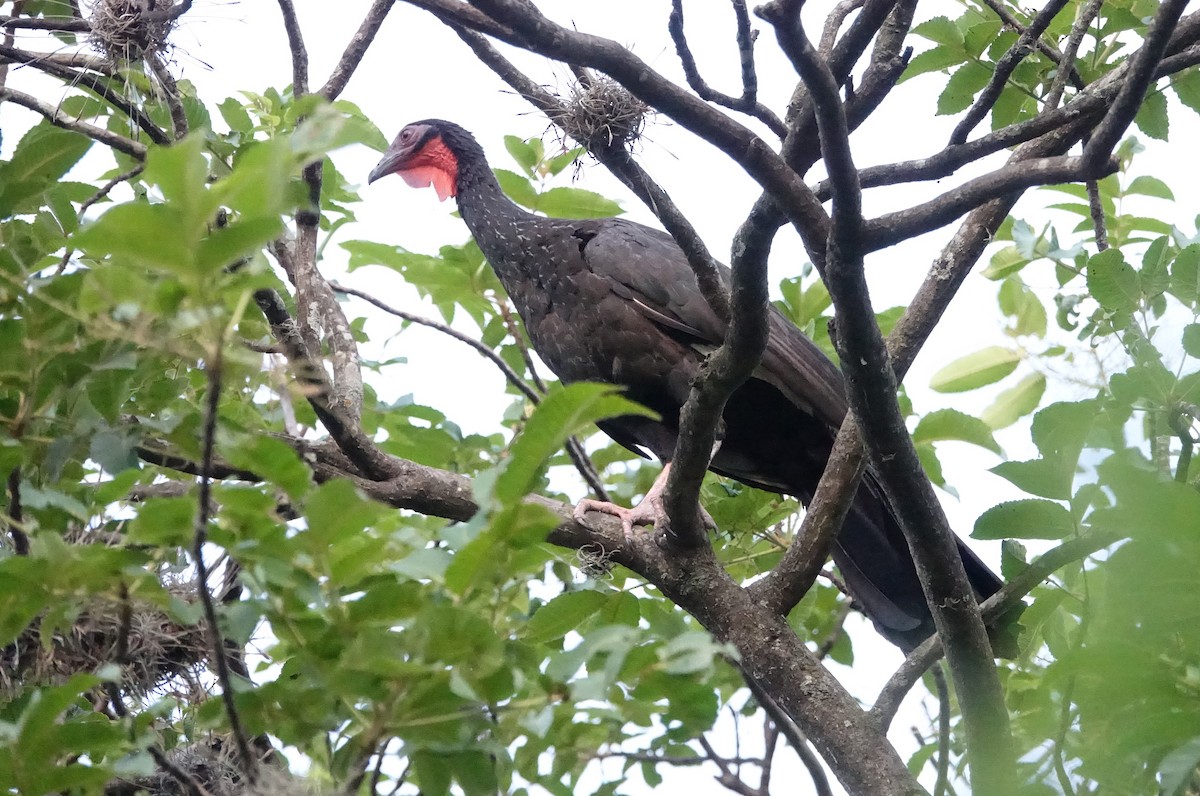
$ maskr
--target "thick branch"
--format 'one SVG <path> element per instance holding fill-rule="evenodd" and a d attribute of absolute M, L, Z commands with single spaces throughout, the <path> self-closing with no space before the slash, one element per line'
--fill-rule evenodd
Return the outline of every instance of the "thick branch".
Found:
<path fill-rule="evenodd" d="M 834 211 L 826 264 L 826 281 L 840 321 L 837 339 L 851 407 L 863 430 L 864 440 L 911 549 L 934 622 L 947 648 L 955 674 L 967 734 L 973 784 L 983 793 L 1005 793 L 1013 783 L 1014 753 L 1007 714 L 988 639 L 948 523 L 919 461 L 896 400 L 897 383 L 873 311 L 863 269 L 861 196 L 848 144 L 848 130 L 835 79 L 801 31 L 798 3 L 776 0 L 758 10 L 775 28 L 781 45 L 808 86 L 816 113 L 824 158 L 831 177 Z"/>

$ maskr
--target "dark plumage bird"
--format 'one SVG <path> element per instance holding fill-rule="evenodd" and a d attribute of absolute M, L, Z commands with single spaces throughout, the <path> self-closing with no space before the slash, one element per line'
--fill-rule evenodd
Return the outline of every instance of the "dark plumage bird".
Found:
<path fill-rule="evenodd" d="M 678 431 L 678 417 L 704 354 L 723 341 L 726 325 L 708 306 L 682 251 L 666 233 L 621 219 L 573 220 L 538 216 L 521 209 L 504 195 L 475 139 L 463 127 L 441 120 L 426 120 L 405 126 L 369 177 L 370 182 L 397 172 L 413 187 L 433 186 L 441 199 L 454 196 L 466 224 L 519 311 L 535 350 L 562 381 L 602 381 L 624 387 L 630 398 L 656 411 L 662 418 L 620 417 L 601 422 L 600 428 L 619 443 L 640 453 L 650 451 L 669 467 Z M 841 374 L 822 352 L 780 313 L 771 308 L 769 340 L 760 365 L 752 377 L 731 396 L 723 416 L 725 433 L 709 469 L 749 485 L 809 501 L 824 469 L 836 431 L 848 411 Z M 933 623 L 905 540 L 875 477 L 867 472 L 832 553 L 851 591 L 885 637 L 907 650 L 932 633 Z M 960 541 L 959 550 L 971 582 L 980 600 L 998 591 L 1002 582 Z M 654 521 L 651 498 L 635 510 L 601 507 L 622 517 L 627 527 Z"/>

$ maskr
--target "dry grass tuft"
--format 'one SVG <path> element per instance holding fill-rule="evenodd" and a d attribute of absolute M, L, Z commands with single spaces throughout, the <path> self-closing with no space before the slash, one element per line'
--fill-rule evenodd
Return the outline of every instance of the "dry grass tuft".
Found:
<path fill-rule="evenodd" d="M 143 697 L 153 691 L 179 681 L 198 689 L 197 676 L 209 654 L 206 631 L 202 624 L 191 626 L 181 625 L 158 606 L 139 600 L 132 600 L 125 611 L 120 600 L 106 596 L 90 598 L 68 628 L 43 631 L 43 621 L 35 621 L 20 634 L 14 642 L 0 650 L 0 700 L 11 697 L 24 688 L 60 684 L 79 672 L 94 672 L 103 666 L 115 662 L 124 631 L 127 664 L 123 668 L 122 690 L 133 696 Z M 167 587 L 185 602 L 197 599 L 192 585 L 179 584 Z"/>
<path fill-rule="evenodd" d="M 148 57 L 164 55 L 169 48 L 169 36 L 176 24 L 176 18 L 170 13 L 178 0 L 158 0 L 152 3 L 141 0 L 95 0 L 89 19 L 92 28 L 91 41 L 94 48 L 115 64 L 144 60 Z"/>
<path fill-rule="evenodd" d="M 615 146 L 630 148 L 638 141 L 645 127 L 651 109 L 616 81 L 604 76 L 597 76 L 583 83 L 573 83 L 568 96 L 563 97 L 564 110 L 554 115 L 553 121 L 568 135 L 590 151 Z"/>

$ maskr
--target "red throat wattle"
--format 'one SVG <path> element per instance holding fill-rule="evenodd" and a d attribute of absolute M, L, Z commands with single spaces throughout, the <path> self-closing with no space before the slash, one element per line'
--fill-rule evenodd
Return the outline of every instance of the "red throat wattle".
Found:
<path fill-rule="evenodd" d="M 409 186 L 418 188 L 432 185 L 441 201 L 456 195 L 456 189 L 458 166 L 456 157 L 445 144 L 440 135 L 430 140 L 408 160 L 406 166 L 397 172 Z"/>

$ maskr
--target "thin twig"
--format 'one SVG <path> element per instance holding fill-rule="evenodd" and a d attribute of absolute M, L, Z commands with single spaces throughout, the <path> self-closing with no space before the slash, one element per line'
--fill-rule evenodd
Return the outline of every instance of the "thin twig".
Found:
<path fill-rule="evenodd" d="M 1117 533 L 1094 531 L 1086 535 L 1067 541 L 1041 555 L 979 607 L 986 621 L 993 622 L 1022 603 L 1022 599 L 1056 570 L 1072 562 L 1081 560 L 1121 539 Z M 870 711 L 872 717 L 886 729 L 907 693 L 931 666 L 939 660 L 943 653 L 940 641 L 936 636 L 924 642 L 907 656 L 905 661 L 884 686 Z"/>
<path fill-rule="evenodd" d="M 1104 0 L 1087 0 L 1074 22 L 1066 44 L 1062 52 L 1061 64 L 1067 64 L 1073 69 L 1078 50 L 1089 27 L 1099 12 Z M 1071 69 L 1065 69 L 1060 66 L 1056 73 L 1044 103 L 1044 109 L 1051 110 L 1057 108 L 1062 98 Z"/>
<path fill-rule="evenodd" d="M 938 743 L 937 774 L 933 796 L 945 796 L 948 784 L 948 779 L 950 756 L 950 697 L 948 683 L 944 672 L 940 666 L 935 666 L 932 670 L 933 677 L 939 703 L 938 722 Z"/>
<path fill-rule="evenodd" d="M 1120 90 L 1104 118 L 1091 133 L 1090 138 L 1083 151 L 1083 161 L 1090 167 L 1097 168 L 1111 157 L 1111 153 L 1140 108 L 1147 92 L 1152 86 L 1159 64 L 1167 50 L 1177 23 L 1188 0 L 1162 0 L 1149 26 L 1141 47 L 1129 59 L 1129 66 Z"/>
<path fill-rule="evenodd" d="M 737 20 L 737 40 L 741 65 L 743 92 L 739 98 L 713 89 L 701 75 L 686 38 L 683 15 L 682 0 L 672 0 L 672 6 L 668 21 L 668 31 L 674 43 L 688 84 L 702 99 L 757 118 L 782 139 L 787 133 L 787 127 L 776 114 L 757 101 L 757 81 L 753 52 L 753 39 L 745 0 L 732 0 Z"/>
<path fill-rule="evenodd" d="M 786 713 L 766 690 L 749 678 L 745 678 L 746 684 L 766 714 L 782 733 L 799 757 L 812 780 L 816 796 L 831 796 L 832 792 L 823 765 L 812 749 L 807 738 L 799 727 Z"/>
<path fill-rule="evenodd" d="M 329 77 L 318 93 L 326 99 L 332 101 L 340 95 L 359 65 L 367 49 L 374 39 L 384 19 L 396 0 L 374 0 L 371 6 Z"/>
<path fill-rule="evenodd" d="M 1086 86 L 1072 64 L 1054 47 L 1039 37 L 1034 44 L 1038 50 L 1062 69 L 1064 64 L 1070 80 L 1076 88 L 1081 90 Z M 1019 34 L 1023 34 L 1026 28 L 1004 4 L 1003 0 L 981 0 L 981 2 L 989 8 L 1009 27 Z"/>
<path fill-rule="evenodd" d="M 1103 251 L 1109 248 L 1106 220 L 1099 188 L 1099 183 L 1095 180 L 1088 180 L 1086 184 L 1090 215 L 1094 231 L 1095 241 L 1098 251 Z"/>
<path fill-rule="evenodd" d="M 722 786 L 742 796 L 759 796 L 757 791 L 739 778 L 730 767 L 730 760 L 722 757 L 718 754 L 703 734 L 697 739 L 710 761 L 717 765 L 720 773 L 714 777 Z"/>
<path fill-rule="evenodd" d="M 9 101 L 40 114 L 55 126 L 80 133 L 138 160 L 145 159 L 146 145 L 108 130 L 68 116 L 58 108 L 43 102 L 35 97 L 7 87 L 0 87 L 0 102 Z"/>
<path fill-rule="evenodd" d="M 990 80 L 952 132 L 949 141 L 950 146 L 963 143 L 972 129 L 986 116 L 1000 96 L 1009 78 L 1020 64 L 1033 50 L 1037 41 L 1069 0 L 1049 0 L 1020 35 L 1017 41 L 996 63 Z"/>
<path fill-rule="evenodd" d="M 202 602 L 213 652 L 213 659 L 225 709 L 240 757 L 242 771 L 251 785 L 256 781 L 258 761 L 251 751 L 234 698 L 228 658 L 208 580 L 209 573 L 204 560 L 204 547 L 207 541 L 207 531 L 211 506 L 211 480 L 207 472 L 213 460 L 222 378 L 222 347 L 219 339 L 212 352 L 211 361 L 206 362 L 207 390 L 202 438 L 202 465 L 204 471 L 200 477 L 198 496 L 198 509 L 192 548 L 198 592 Z"/>
<path fill-rule="evenodd" d="M 86 211 L 95 204 L 105 199 L 117 185 L 134 178 L 141 174 L 145 165 L 140 163 L 134 167 L 110 179 L 79 206 L 76 214 L 79 219 L 83 218 Z M 60 273 L 65 269 L 76 250 L 73 246 L 67 245 L 57 267 L 57 272 Z"/>

